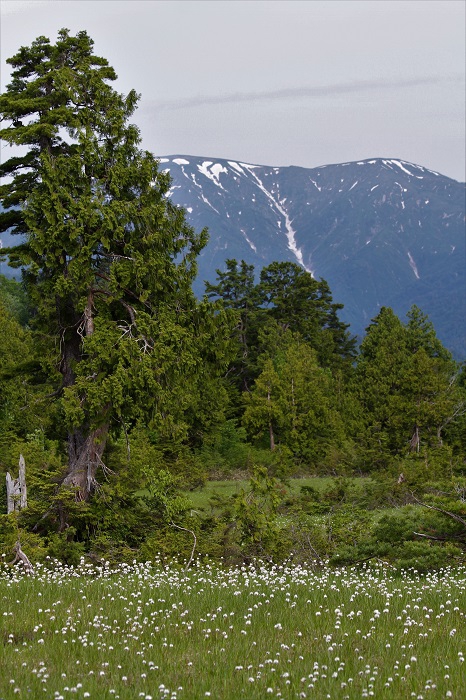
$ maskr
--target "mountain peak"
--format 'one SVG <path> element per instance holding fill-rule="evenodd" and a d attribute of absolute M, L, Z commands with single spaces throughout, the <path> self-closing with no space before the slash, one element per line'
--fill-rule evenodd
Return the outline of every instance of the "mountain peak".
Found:
<path fill-rule="evenodd" d="M 243 259 L 259 270 L 274 260 L 297 262 L 314 275 L 327 279 L 336 302 L 344 303 L 342 319 L 350 323 L 352 332 L 360 335 L 381 306 L 390 306 L 402 318 L 414 302 L 431 318 L 442 341 L 458 354 L 464 354 L 466 333 L 458 319 L 466 299 L 464 215 L 464 185 L 427 168 L 398 158 L 375 158 L 309 168 L 294 166 L 269 166 L 222 158 L 176 154 L 160 157 L 160 168 L 171 172 L 172 184 L 169 195 L 174 203 L 185 208 L 189 222 L 196 228 L 209 227 L 210 240 L 199 261 L 199 278 L 196 291 L 202 295 L 204 280 L 214 281 L 217 267 L 223 269 L 227 258 Z"/>

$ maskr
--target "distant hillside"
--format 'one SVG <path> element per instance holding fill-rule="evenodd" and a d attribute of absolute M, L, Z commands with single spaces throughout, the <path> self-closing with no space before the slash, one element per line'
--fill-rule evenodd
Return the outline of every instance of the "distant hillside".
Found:
<path fill-rule="evenodd" d="M 18 243 L 18 237 L 12 236 L 9 232 L 0 233 L 0 253 L 1 255 L 1 249 L 4 248 L 13 246 Z M 15 277 L 19 280 L 21 276 L 20 270 L 9 267 L 6 261 L 4 262 L 0 262 L 0 273 L 8 277 Z M 2 211 L 2 208 L 0 204 L 0 211 Z"/>
<path fill-rule="evenodd" d="M 430 317 L 443 343 L 459 357 L 466 357 L 465 185 L 420 166 L 395 159 L 377 159 L 323 166 L 312 169 L 297 167 L 269 167 L 211 158 L 177 155 L 160 157 L 161 169 L 169 170 L 173 180 L 170 195 L 173 202 L 186 208 L 190 223 L 197 229 L 208 226 L 211 240 L 200 257 L 197 293 L 202 293 L 204 280 L 214 281 L 216 268 L 223 268 L 226 258 L 244 259 L 258 270 L 275 260 L 299 262 L 317 278 L 322 277 L 328 280 L 335 300 L 345 305 L 342 318 L 351 324 L 351 331 L 360 336 L 382 305 L 391 306 L 402 320 L 412 304 L 416 304 Z"/>

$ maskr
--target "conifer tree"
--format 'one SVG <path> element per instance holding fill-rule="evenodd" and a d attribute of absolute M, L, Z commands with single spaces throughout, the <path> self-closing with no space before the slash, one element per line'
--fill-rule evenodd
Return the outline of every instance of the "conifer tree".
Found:
<path fill-rule="evenodd" d="M 275 262 L 262 269 L 257 292 L 259 303 L 267 309 L 268 315 L 287 329 L 300 334 L 316 351 L 322 365 L 334 368 L 350 365 L 355 356 L 355 339 L 350 336 L 347 325 L 338 318 L 338 313 L 344 306 L 333 301 L 329 285 L 325 280 L 315 280 L 312 275 L 295 263 L 285 262 Z"/>
<path fill-rule="evenodd" d="M 213 343 L 223 317 L 214 317 L 207 304 L 197 305 L 190 287 L 196 272 L 195 258 L 206 242 L 206 230 L 197 235 L 186 222 L 184 213 L 166 198 L 170 183 L 168 175 L 159 172 L 156 159 L 141 148 L 139 130 L 129 122 L 139 99 L 134 91 L 123 97 L 111 85 L 117 76 L 106 60 L 94 54 L 92 39 L 83 31 L 74 36 L 62 29 L 55 44 L 42 36 L 8 60 L 13 68 L 12 79 L 0 101 L 0 114 L 8 124 L 0 132 L 0 137 L 9 144 L 27 147 L 26 155 L 15 155 L 3 164 L 0 172 L 12 179 L 0 189 L 1 200 L 6 210 L 0 217 L 0 231 L 12 226 L 13 232 L 25 235 L 22 243 L 8 251 L 13 264 L 25 267 L 25 282 L 35 313 L 34 328 L 49 338 L 58 374 L 68 437 L 68 468 L 63 484 L 74 489 L 79 499 L 87 500 L 95 488 L 110 425 L 146 417 L 156 425 L 171 420 L 172 430 L 195 392 L 195 383 L 226 351 L 221 342 Z M 200 362 L 201 347 L 209 347 L 206 365 Z"/>
<path fill-rule="evenodd" d="M 277 326 L 268 330 L 264 345 L 270 348 L 258 359 L 263 368 L 251 391 L 244 396 L 245 409 L 243 422 L 253 439 L 269 437 L 271 451 L 278 444 L 285 446 L 294 457 L 310 467 L 322 464 L 330 447 L 339 448 L 344 438 L 342 421 L 335 406 L 333 378 L 329 370 L 320 366 L 315 351 L 297 334 L 293 335 L 289 330 L 284 331 Z"/>
<path fill-rule="evenodd" d="M 390 308 L 383 307 L 373 320 L 362 343 L 357 363 L 355 377 L 356 392 L 360 399 L 365 419 L 364 441 L 366 446 L 366 455 L 373 465 L 382 464 L 391 456 L 401 456 L 441 445 L 444 428 L 464 413 L 464 400 L 458 382 L 458 367 L 447 350 L 443 347 L 427 317 L 415 306 L 408 314 L 408 323 L 404 326 Z"/>
<path fill-rule="evenodd" d="M 256 363 L 258 351 L 258 341 L 257 336 L 261 321 L 264 317 L 264 310 L 260 308 L 254 276 L 254 265 L 248 265 L 243 259 L 239 264 L 235 259 L 226 259 L 226 271 L 217 270 L 217 284 L 205 283 L 205 290 L 208 298 L 221 299 L 225 308 L 234 310 L 236 317 L 236 332 L 237 352 L 230 368 L 230 387 L 235 391 L 240 392 L 249 390 L 256 375 Z"/>
<path fill-rule="evenodd" d="M 261 346 L 261 333 L 268 324 L 272 329 L 277 323 L 284 331 L 289 330 L 300 335 L 316 352 L 320 363 L 336 372 L 348 374 L 355 356 L 355 339 L 348 333 L 348 325 L 339 319 L 338 314 L 344 305 L 334 302 L 327 282 L 322 279 L 318 281 L 297 264 L 286 262 L 275 262 L 262 269 L 259 283 L 255 285 L 254 266 L 231 259 L 226 261 L 226 271 L 217 270 L 217 284 L 206 283 L 206 291 L 209 297 L 222 299 L 224 306 L 236 310 L 238 315 L 238 355 L 230 371 L 237 380 L 237 388 L 241 391 L 249 391 L 260 371 L 257 358 L 264 350 Z"/>

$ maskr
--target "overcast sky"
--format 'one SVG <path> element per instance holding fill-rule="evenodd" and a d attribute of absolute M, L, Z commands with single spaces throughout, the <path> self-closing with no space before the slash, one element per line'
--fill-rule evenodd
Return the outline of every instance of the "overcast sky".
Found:
<path fill-rule="evenodd" d="M 134 87 L 143 96 L 134 119 L 141 129 L 144 147 L 159 156 L 177 154 L 226 158 L 262 165 L 297 165 L 309 167 L 375 157 L 391 157 L 412 161 L 464 182 L 465 178 L 465 4 L 463 0 L 245 0 L 49 0 L 1 0 L 1 88 L 8 83 L 9 69 L 4 60 L 42 34 L 55 41 L 58 29 L 86 30 L 94 40 L 96 53 L 107 58 L 118 74 L 117 89 L 124 93 Z"/>

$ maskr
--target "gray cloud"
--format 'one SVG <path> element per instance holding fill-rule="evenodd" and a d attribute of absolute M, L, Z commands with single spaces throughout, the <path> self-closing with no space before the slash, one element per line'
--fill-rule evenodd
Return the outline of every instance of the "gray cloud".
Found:
<path fill-rule="evenodd" d="M 458 75 L 445 76 L 419 77 L 392 80 L 382 79 L 349 82 L 318 86 L 306 86 L 256 92 L 239 92 L 216 95 L 200 95 L 187 98 L 163 101 L 142 100 L 141 109 L 155 107 L 166 110 L 173 110 L 234 103 L 243 103 L 274 100 L 283 100 L 318 97 L 324 99 L 346 94 L 353 94 L 425 86 L 430 86 L 444 84 L 448 82 L 464 82 L 464 76 Z"/>

